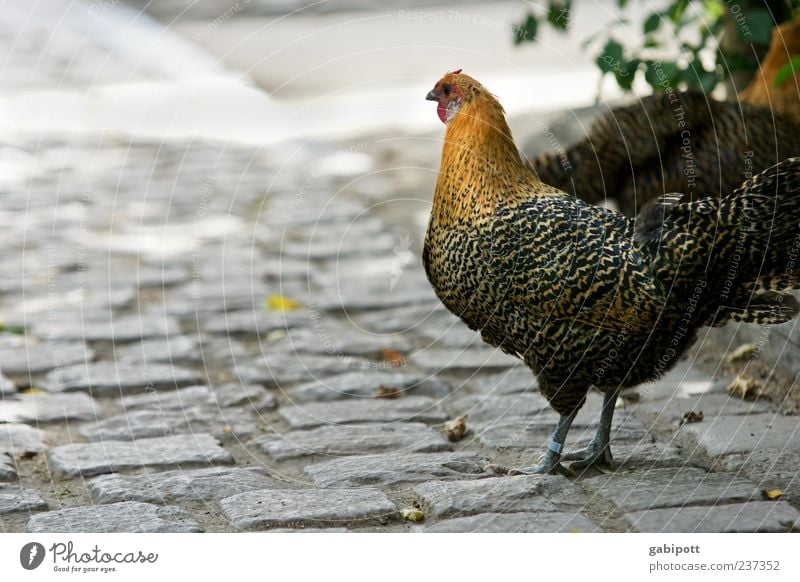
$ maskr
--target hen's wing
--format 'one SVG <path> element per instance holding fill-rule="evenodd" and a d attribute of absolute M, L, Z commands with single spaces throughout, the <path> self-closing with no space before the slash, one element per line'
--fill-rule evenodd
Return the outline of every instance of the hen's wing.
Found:
<path fill-rule="evenodd" d="M 557 321 L 577 323 L 592 328 L 609 331 L 647 333 L 656 326 L 665 302 L 664 286 L 652 276 L 649 258 L 633 240 L 633 223 L 618 213 L 602 208 L 590 206 L 568 195 L 537 198 L 512 208 L 500 207 L 497 212 L 493 235 L 493 255 L 507 261 L 511 298 L 528 312 L 534 320 L 544 323 Z"/>

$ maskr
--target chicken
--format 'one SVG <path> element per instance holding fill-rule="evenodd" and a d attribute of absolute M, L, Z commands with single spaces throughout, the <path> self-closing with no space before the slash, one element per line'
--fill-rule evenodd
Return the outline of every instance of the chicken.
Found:
<path fill-rule="evenodd" d="M 529 474 L 566 471 L 560 461 L 573 460 L 572 470 L 613 461 L 609 444 L 614 407 L 620 390 L 655 379 L 668 370 L 693 343 L 700 327 L 733 320 L 784 323 L 800 313 L 800 305 L 786 290 L 797 288 L 800 277 L 800 232 L 800 158 L 786 160 L 751 179 L 723 198 L 704 198 L 686 204 L 677 193 L 655 200 L 634 220 L 612 210 L 593 205 L 542 182 L 527 167 L 514 144 L 501 104 L 478 81 L 458 71 L 446 74 L 428 94 L 447 128 L 422 258 L 429 281 L 443 304 L 490 344 L 522 359 L 537 377 L 541 392 L 561 417 L 541 463 L 513 472 Z M 586 449 L 566 454 L 561 453 L 569 427 L 592 386 L 606 394 L 597 433 Z"/>
<path fill-rule="evenodd" d="M 800 119 L 800 73 L 795 72 L 783 82 L 776 86 L 774 82 L 779 71 L 794 57 L 800 55 L 800 17 L 777 26 L 773 31 L 768 54 L 761 65 L 760 71 L 740 95 L 741 101 L 757 106 L 767 107 L 771 110 L 789 115 L 796 119 Z"/>
<path fill-rule="evenodd" d="M 635 104 L 615 108 L 595 122 L 586 137 L 561 151 L 543 153 L 529 163 L 541 180 L 595 204 L 611 199 L 624 214 L 634 217 L 647 201 L 669 192 L 683 192 L 690 200 L 729 193 L 744 180 L 788 157 L 800 155 L 800 119 L 765 108 L 731 101 L 716 101 L 699 91 L 661 93 L 645 97 Z"/>

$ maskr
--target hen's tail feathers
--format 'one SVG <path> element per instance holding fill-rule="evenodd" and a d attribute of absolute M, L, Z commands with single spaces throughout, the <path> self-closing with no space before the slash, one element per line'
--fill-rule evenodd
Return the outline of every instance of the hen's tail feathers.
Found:
<path fill-rule="evenodd" d="M 727 271 L 735 274 L 736 284 L 731 290 L 730 297 L 722 296 L 722 303 L 715 319 L 716 326 L 728 319 L 760 323 L 784 323 L 800 314 L 800 303 L 787 291 L 800 288 L 800 158 L 790 158 L 764 171 L 747 181 L 720 202 L 720 212 L 724 215 L 727 211 L 737 227 L 737 243 L 729 257 Z"/>
<path fill-rule="evenodd" d="M 722 199 L 709 198 L 683 203 L 679 194 L 668 194 L 646 205 L 636 219 L 634 236 L 651 254 L 655 278 L 667 286 L 678 305 L 685 303 L 702 288 L 706 294 L 701 307 L 695 313 L 699 325 L 721 325 L 730 320 L 763 323 L 783 323 L 800 314 L 800 305 L 788 291 L 800 288 L 800 158 L 790 158 L 762 172 Z"/>

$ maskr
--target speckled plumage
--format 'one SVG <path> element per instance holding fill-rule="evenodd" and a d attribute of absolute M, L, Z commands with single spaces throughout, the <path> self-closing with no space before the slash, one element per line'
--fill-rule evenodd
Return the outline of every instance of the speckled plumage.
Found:
<path fill-rule="evenodd" d="M 768 108 L 732 101 L 717 101 L 699 91 L 653 94 L 631 105 L 614 108 L 595 122 L 585 138 L 559 152 L 547 152 L 530 161 L 530 165 L 542 181 L 595 204 L 612 199 L 623 214 L 634 217 L 645 203 L 665 193 L 682 192 L 690 199 L 724 195 L 732 191 L 743 181 L 789 157 L 800 155 L 800 121 L 791 115 Z"/>
<path fill-rule="evenodd" d="M 800 250 L 800 159 L 788 160 L 753 179 L 725 198 L 682 203 L 679 194 L 653 201 L 635 221 L 615 211 L 597 207 L 540 182 L 525 165 L 514 146 L 501 106 L 479 83 L 463 74 L 442 79 L 461 84 L 464 102 L 447 129 L 423 259 L 428 278 L 444 305 L 480 333 L 485 341 L 523 359 L 538 377 L 541 391 L 560 414 L 568 415 L 581 406 L 591 385 L 606 391 L 638 385 L 663 374 L 694 341 L 698 328 L 736 318 L 766 322 L 783 322 L 798 314 L 797 301 L 781 292 L 797 286 L 800 258 L 788 251 L 794 244 Z"/>

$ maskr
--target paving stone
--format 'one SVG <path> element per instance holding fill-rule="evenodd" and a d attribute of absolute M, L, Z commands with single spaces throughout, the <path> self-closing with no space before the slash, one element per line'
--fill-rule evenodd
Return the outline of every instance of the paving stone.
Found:
<path fill-rule="evenodd" d="M 800 531 L 800 512 L 785 501 L 751 501 L 753 502 L 722 505 L 718 504 L 708 507 L 684 507 L 648 510 L 628 513 L 624 517 L 639 532 L 662 533 L 743 533 Z"/>
<path fill-rule="evenodd" d="M 236 383 L 231 383 L 214 388 L 214 397 L 216 402 L 219 406 L 224 408 L 240 406 L 255 410 L 268 410 L 276 408 L 278 404 L 277 399 L 264 388 L 256 385 L 243 385 Z"/>
<path fill-rule="evenodd" d="M 342 533 L 356 533 L 355 530 L 348 529 L 343 527 L 318 528 L 310 527 L 308 528 L 302 527 L 296 528 L 284 528 L 270 529 L 268 533 Z"/>
<path fill-rule="evenodd" d="M 735 473 L 743 475 L 755 482 L 761 490 L 781 489 L 783 493 L 782 498 L 796 504 L 800 504 L 800 477 L 797 472 L 800 467 L 800 452 L 788 450 L 759 450 L 746 454 L 732 454 L 721 458 L 715 465 L 716 469 Z"/>
<path fill-rule="evenodd" d="M 78 431 L 89 441 L 107 441 L 120 440 L 125 441 L 187 433 L 187 434 L 208 433 L 218 438 L 222 438 L 228 435 L 240 439 L 251 437 L 260 430 L 258 417 L 248 410 L 236 409 L 221 409 L 215 406 L 198 406 L 184 409 L 162 409 L 152 408 L 135 410 L 87 424 Z"/>
<path fill-rule="evenodd" d="M 730 474 L 705 472 L 701 469 L 684 467 L 685 468 L 660 468 L 649 471 L 626 473 L 619 472 L 586 479 L 581 482 L 583 487 L 609 500 L 626 512 L 667 507 L 678 507 L 692 505 L 709 505 L 729 503 L 761 498 L 761 494 L 754 482 Z"/>
<path fill-rule="evenodd" d="M 557 420 L 557 416 L 552 410 L 546 398 L 537 392 L 504 396 L 484 395 L 472 395 L 460 398 L 446 404 L 447 409 L 452 416 L 467 415 L 470 422 L 477 423 L 484 423 L 525 419 L 530 420 L 535 418 L 541 414 L 546 417 L 545 422 L 549 422 L 551 418 Z"/>
<path fill-rule="evenodd" d="M 441 325 L 435 320 L 421 323 L 415 332 L 423 338 L 427 344 L 426 349 L 435 348 L 458 348 L 462 349 L 471 348 L 481 348 L 485 346 L 479 332 L 470 329 L 466 325 L 459 321 L 446 325 Z"/>
<path fill-rule="evenodd" d="M 553 411 L 548 410 L 530 415 L 528 419 L 512 417 L 508 420 L 504 419 L 492 422 L 479 423 L 472 425 L 475 437 L 482 445 L 498 450 L 509 449 L 527 449 L 534 448 L 538 445 L 544 446 L 555 428 L 558 417 Z M 639 421 L 632 417 L 616 414 L 612 423 L 611 442 L 646 443 L 651 442 L 653 438 Z M 581 447 L 591 441 L 596 432 L 596 425 L 581 419 L 579 414 L 568 435 L 566 442 L 567 450 Z"/>
<path fill-rule="evenodd" d="M 130 501 L 104 505 L 97 505 L 64 509 L 35 515 L 29 520 L 26 528 L 29 533 L 190 533 L 203 531 L 188 512 L 175 508 Z"/>
<path fill-rule="evenodd" d="M 4 452 L 0 452 L 0 482 L 15 481 L 18 477 L 16 465 L 12 456 Z"/>
<path fill-rule="evenodd" d="M 87 319 L 60 321 L 48 321 L 33 324 L 32 331 L 35 336 L 55 340 L 108 341 L 119 342 L 128 342 L 148 338 L 161 338 L 171 335 L 176 335 L 180 333 L 180 328 L 177 320 L 173 318 L 154 315 L 116 317 L 106 320 L 95 320 Z"/>
<path fill-rule="evenodd" d="M 763 413 L 744 416 L 728 416 L 706 417 L 703 422 L 687 424 L 681 427 L 681 433 L 691 435 L 702 449 L 711 457 L 715 457 L 736 453 L 746 453 L 756 450 L 771 450 L 800 452 L 800 432 L 796 418 L 782 416 L 777 413 Z"/>
<path fill-rule="evenodd" d="M 616 442 L 612 440 L 612 454 L 618 470 L 645 470 L 666 467 L 679 467 L 692 466 L 693 462 L 687 451 L 674 445 L 655 442 L 634 442 L 628 441 Z"/>
<path fill-rule="evenodd" d="M 405 395 L 419 395 L 443 398 L 449 394 L 449 386 L 434 376 L 386 371 L 354 371 L 300 385 L 288 390 L 287 395 L 292 402 L 301 403 L 315 401 L 328 401 L 354 397 L 373 397 L 381 386 L 389 387 L 400 391 Z"/>
<path fill-rule="evenodd" d="M 31 489 L 26 489 L 12 485 L 0 485 L 0 515 L 18 512 L 24 512 L 37 511 L 47 509 L 47 505 L 37 492 Z"/>
<path fill-rule="evenodd" d="M 12 424 L 0 424 L 0 453 L 6 452 L 14 456 L 20 456 L 25 454 L 42 452 L 45 448 L 45 433 L 40 429 L 24 424 Z"/>
<path fill-rule="evenodd" d="M 281 388 L 297 383 L 310 381 L 356 370 L 378 370 L 381 363 L 353 357 L 322 356 L 315 354 L 285 353 L 267 354 L 269 355 L 256 364 L 241 365 L 236 368 L 236 372 L 240 381 L 245 384 L 259 384 L 270 388 L 274 387 Z"/>
<path fill-rule="evenodd" d="M 357 221 L 344 230 L 337 227 L 336 232 L 333 236 L 321 236 L 316 228 L 309 236 L 307 240 L 287 243 L 283 245 L 281 252 L 290 258 L 304 259 L 310 261 L 336 259 L 355 256 L 384 255 L 392 251 L 398 244 L 396 237 L 389 233 L 370 233 L 360 228 Z M 369 244 L 365 244 L 365 240 L 369 240 Z"/>
<path fill-rule="evenodd" d="M 202 336 L 201 341 L 201 351 L 202 361 L 207 365 L 227 364 L 238 365 L 240 362 L 247 361 L 252 357 L 251 351 L 246 348 L 245 344 L 231 337 Z"/>
<path fill-rule="evenodd" d="M 262 341 L 262 348 L 267 354 L 275 351 L 302 352 L 333 355 L 341 354 L 360 357 L 381 358 L 384 348 L 406 353 L 412 349 L 411 342 L 400 334 L 370 334 L 354 328 L 349 322 L 343 322 L 330 318 L 321 318 L 314 321 L 314 326 L 287 330 L 287 334 L 274 341 Z"/>
<path fill-rule="evenodd" d="M 577 513 L 545 512 L 538 513 L 487 513 L 466 517 L 448 519 L 426 527 L 422 531 L 426 533 L 580 533 L 601 532 L 601 528 L 587 518 Z"/>
<path fill-rule="evenodd" d="M 242 529 L 264 529 L 283 526 L 300 527 L 307 525 L 339 525 L 346 522 L 383 523 L 397 519 L 397 508 L 380 490 L 364 488 L 356 490 L 337 489 L 321 490 L 273 490 L 246 492 L 223 499 L 220 503 L 223 513 L 233 526 Z"/>
<path fill-rule="evenodd" d="M 215 465 L 233 464 L 233 457 L 221 447 L 218 441 L 209 434 L 194 434 L 145 439 L 130 442 L 114 441 L 91 443 L 74 443 L 53 448 L 49 455 L 50 462 L 56 471 L 67 476 L 90 476 L 130 469 L 141 468 L 166 469 Z"/>
<path fill-rule="evenodd" d="M 705 418 L 721 415 L 731 416 L 736 415 L 745 415 L 769 411 L 770 407 L 765 401 L 747 401 L 730 397 L 726 394 L 713 393 L 681 397 L 674 396 L 663 400 L 643 402 L 635 408 L 635 415 L 651 425 L 657 423 L 676 427 L 685 413 L 692 411 L 697 412 L 703 412 Z"/>
<path fill-rule="evenodd" d="M 474 452 L 440 453 L 392 453 L 339 458 L 305 467 L 304 472 L 311 477 L 316 485 L 322 487 L 356 487 L 380 484 L 384 486 L 393 484 L 425 481 L 435 479 L 472 479 L 486 477 L 483 468 L 488 461 Z"/>
<path fill-rule="evenodd" d="M 434 481 L 417 485 L 414 491 L 424 506 L 427 514 L 436 519 L 447 517 L 489 513 L 530 513 L 563 511 L 576 513 L 586 504 L 586 497 L 580 489 L 563 476 L 546 475 L 512 477 L 496 477 L 470 481 Z"/>
<path fill-rule="evenodd" d="M 17 390 L 16 384 L 12 380 L 8 378 L 2 373 L 2 369 L 0 369 L 0 397 L 3 397 L 15 394 Z"/>
<path fill-rule="evenodd" d="M 279 312 L 275 311 L 269 312 L 264 311 L 257 305 L 254 309 L 251 305 L 250 309 L 242 309 L 208 317 L 201 322 L 202 330 L 208 333 L 229 336 L 249 335 L 258 336 L 265 336 L 271 332 L 278 330 L 284 330 L 299 326 L 310 325 L 311 321 L 308 313 L 303 310 Z"/>
<path fill-rule="evenodd" d="M 220 386 L 213 389 L 207 386 L 191 386 L 168 392 L 152 392 L 127 396 L 121 399 L 122 407 L 127 411 L 142 409 L 184 409 L 199 406 L 216 406 L 224 408 L 239 406 L 254 410 L 267 410 L 275 408 L 277 404 L 276 397 L 260 386 L 246 386 L 233 383 Z"/>
<path fill-rule="evenodd" d="M 90 362 L 94 359 L 94 351 L 82 342 L 46 342 L 39 344 L 28 344 L 16 347 L 0 347 L 0 360 L 3 372 L 10 375 L 19 376 L 35 375 L 46 372 L 54 368 Z"/>
<path fill-rule="evenodd" d="M 475 391 L 483 394 L 500 395 L 506 395 L 529 392 L 538 392 L 538 382 L 530 369 L 523 365 L 516 365 L 518 366 L 492 374 L 478 374 L 469 380 L 469 386 Z"/>
<path fill-rule="evenodd" d="M 118 350 L 116 361 L 121 362 L 152 363 L 202 363 L 203 359 L 199 344 L 194 338 L 179 335 L 166 339 L 150 339 L 128 345 Z"/>
<path fill-rule="evenodd" d="M 428 371 L 436 372 L 440 371 L 445 372 L 486 370 L 495 371 L 499 369 L 513 367 L 519 363 L 518 359 L 508 355 L 499 350 L 484 348 L 452 349 L 432 347 L 412 353 L 409 360 L 415 365 Z"/>
<path fill-rule="evenodd" d="M 414 420 L 422 422 L 443 422 L 448 416 L 437 407 L 437 401 L 427 397 L 416 396 L 396 399 L 369 399 L 352 401 L 312 402 L 297 406 L 281 407 L 279 413 L 292 429 L 310 428 L 322 425 L 356 423 L 387 423 Z"/>
<path fill-rule="evenodd" d="M 241 492 L 276 488 L 278 483 L 266 475 L 264 469 L 252 468 L 238 468 L 214 467 L 206 469 L 171 471 L 133 475 L 110 474 L 100 476 L 89 480 L 89 487 L 94 498 L 101 503 L 113 503 L 123 501 L 132 501 L 161 503 L 179 501 L 206 501 L 222 499 Z"/>
<path fill-rule="evenodd" d="M 394 288 L 391 292 L 386 292 L 389 285 L 389 278 L 378 284 L 365 283 L 363 286 L 359 286 L 357 281 L 351 282 L 341 288 L 317 295 L 313 299 L 313 304 L 318 309 L 324 311 L 343 311 L 347 313 L 415 304 L 437 304 L 439 301 L 427 281 L 418 283 L 416 286 L 409 284 Z"/>
<path fill-rule="evenodd" d="M 59 422 L 75 420 L 91 420 L 97 417 L 98 408 L 93 398 L 84 393 L 48 394 L 24 394 L 13 400 L 9 399 L 0 402 L 0 423 L 38 423 Z"/>
<path fill-rule="evenodd" d="M 278 460 L 300 457 L 310 455 L 324 455 L 337 456 L 369 453 L 394 452 L 437 452 L 451 450 L 451 447 L 441 434 L 421 423 L 394 423 L 386 425 L 331 425 L 305 431 L 291 431 L 287 433 L 262 436 L 255 441 L 263 451 Z"/>
<path fill-rule="evenodd" d="M 421 305 L 413 305 L 387 309 L 369 311 L 358 315 L 357 320 L 361 328 L 372 333 L 390 333 L 411 332 L 416 333 L 424 322 L 430 321 L 430 325 L 445 328 L 456 324 L 460 321 L 440 304 L 425 304 Z"/>
<path fill-rule="evenodd" d="M 703 371 L 692 367 L 692 363 L 688 358 L 680 361 L 665 375 L 653 382 L 640 385 L 637 390 L 642 401 L 662 400 L 673 398 L 682 398 L 707 394 L 727 394 L 727 387 L 732 379 L 726 376 L 722 377 L 711 377 Z"/>
<path fill-rule="evenodd" d="M 96 395 L 110 395 L 141 392 L 148 390 L 173 389 L 183 386 L 202 383 L 203 379 L 199 373 L 189 369 L 163 364 L 149 364 L 145 366 L 141 364 L 128 362 L 99 362 L 86 365 L 79 365 L 55 369 L 48 373 L 42 387 L 52 392 L 92 391 Z"/>

